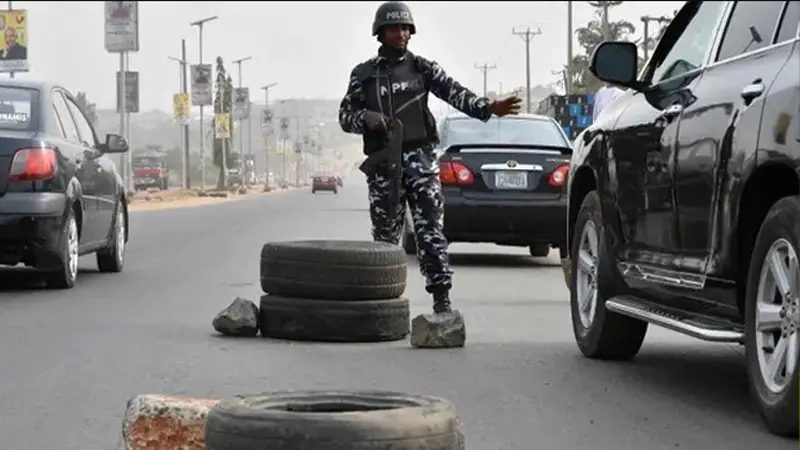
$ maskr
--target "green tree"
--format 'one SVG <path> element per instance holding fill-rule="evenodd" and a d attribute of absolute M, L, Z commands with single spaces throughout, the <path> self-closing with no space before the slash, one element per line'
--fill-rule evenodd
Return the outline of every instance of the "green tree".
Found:
<path fill-rule="evenodd" d="M 593 19 L 583 27 L 578 28 L 575 33 L 583 53 L 574 56 L 571 65 L 573 89 L 575 93 L 586 93 L 595 92 L 602 86 L 602 82 L 594 77 L 588 70 L 590 57 L 596 47 L 605 40 L 618 40 L 629 41 L 637 29 L 633 24 L 625 20 L 611 21 L 609 17 L 611 9 L 623 3 L 622 1 L 588 1 L 590 5 L 597 8 Z"/>
<path fill-rule="evenodd" d="M 233 141 L 234 129 L 234 124 L 232 112 L 233 106 L 233 93 L 234 89 L 232 79 L 227 72 L 221 57 L 216 57 L 216 64 L 215 96 L 213 104 L 215 116 L 212 120 L 212 126 L 210 132 L 213 133 L 213 163 L 219 170 L 218 187 L 223 188 L 226 184 L 226 179 L 225 166 L 229 167 L 233 167 L 235 163 L 235 158 L 232 158 L 232 154 L 229 143 Z M 224 150 L 226 146 L 223 140 L 216 138 L 216 114 L 227 113 L 229 120 L 230 139 L 228 139 L 227 151 Z M 224 154 L 226 164 L 222 164 L 223 159 Z"/>
<path fill-rule="evenodd" d="M 75 99 L 77 104 L 81 110 L 87 117 L 91 124 L 96 126 L 97 122 L 96 104 L 88 101 L 87 97 L 85 92 L 78 92 Z"/>

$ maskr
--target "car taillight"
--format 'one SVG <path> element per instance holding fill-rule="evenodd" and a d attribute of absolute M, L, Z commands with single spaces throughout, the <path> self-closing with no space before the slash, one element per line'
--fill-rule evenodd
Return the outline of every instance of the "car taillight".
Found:
<path fill-rule="evenodd" d="M 569 168 L 569 165 L 562 165 L 555 169 L 550 175 L 549 180 L 549 184 L 555 187 L 563 187 L 566 181 Z"/>
<path fill-rule="evenodd" d="M 9 180 L 13 182 L 16 181 L 25 181 L 46 180 L 54 177 L 57 169 L 57 155 L 55 150 L 47 148 L 25 148 L 16 151 L 12 161 L 9 173 Z"/>
<path fill-rule="evenodd" d="M 471 171 L 466 166 L 461 163 L 455 162 L 440 162 L 439 166 L 440 168 L 440 180 L 442 184 L 455 184 L 466 185 L 470 184 L 474 181 L 474 177 Z"/>

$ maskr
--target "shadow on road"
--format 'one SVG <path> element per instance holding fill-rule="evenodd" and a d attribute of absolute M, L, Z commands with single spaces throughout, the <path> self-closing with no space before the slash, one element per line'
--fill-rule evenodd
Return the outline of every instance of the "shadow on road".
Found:
<path fill-rule="evenodd" d="M 32 269 L 26 268 L 13 269 L 9 268 L 0 269 L 0 293 L 7 292 L 29 291 L 36 290 L 45 290 L 46 288 L 42 274 Z M 79 269 L 78 283 L 84 282 L 93 275 L 100 273 L 96 270 Z"/>
<path fill-rule="evenodd" d="M 450 253 L 450 263 L 455 266 L 463 266 L 467 267 L 471 266 L 492 267 L 560 267 L 559 263 L 553 261 L 546 258 L 536 258 L 528 256 L 519 255 L 499 254 L 461 253 Z"/>

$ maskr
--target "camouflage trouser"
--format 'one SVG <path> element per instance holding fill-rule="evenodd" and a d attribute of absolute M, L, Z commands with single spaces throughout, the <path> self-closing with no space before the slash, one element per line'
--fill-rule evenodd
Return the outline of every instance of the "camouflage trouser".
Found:
<path fill-rule="evenodd" d="M 379 166 L 373 174 L 368 177 L 370 212 L 373 240 L 378 241 L 399 244 L 403 232 L 406 215 L 406 203 L 410 207 L 416 243 L 420 272 L 426 279 L 426 291 L 431 292 L 437 288 L 451 288 L 452 271 L 449 266 L 447 242 L 443 233 L 443 196 L 439 179 L 439 170 L 434 151 L 430 146 L 411 150 L 403 150 L 403 175 L 400 190 L 399 201 L 393 204 L 391 196 L 391 183 L 385 166 Z M 387 214 L 394 208 L 394 215 Z"/>

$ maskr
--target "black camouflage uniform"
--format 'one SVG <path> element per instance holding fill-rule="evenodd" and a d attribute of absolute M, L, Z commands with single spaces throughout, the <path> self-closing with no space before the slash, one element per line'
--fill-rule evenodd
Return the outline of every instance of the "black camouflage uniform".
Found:
<path fill-rule="evenodd" d="M 437 63 L 406 51 L 398 55 L 381 46 L 378 55 L 356 66 L 352 71 L 347 92 L 342 101 L 339 112 L 339 123 L 344 132 L 364 135 L 364 153 L 368 155 L 381 149 L 384 137 L 369 131 L 364 118 L 368 111 L 376 111 L 389 118 L 399 118 L 404 125 L 402 162 L 403 174 L 398 202 L 392 201 L 391 190 L 392 184 L 386 167 L 379 166 L 374 173 L 368 175 L 368 188 L 373 240 L 398 244 L 404 229 L 407 202 L 411 210 L 420 270 L 426 281 L 426 290 L 434 296 L 434 312 L 450 312 L 450 293 L 452 272 L 449 266 L 448 245 L 443 232 L 443 203 L 438 164 L 434 149 L 439 140 L 435 120 L 428 107 L 428 92 L 433 94 L 469 116 L 487 122 L 491 116 L 489 99 L 478 96 L 451 78 Z M 373 35 L 378 35 L 383 26 L 401 24 L 409 26 L 411 35 L 416 31 L 408 6 L 400 2 L 386 2 L 378 9 L 373 26 Z"/>

